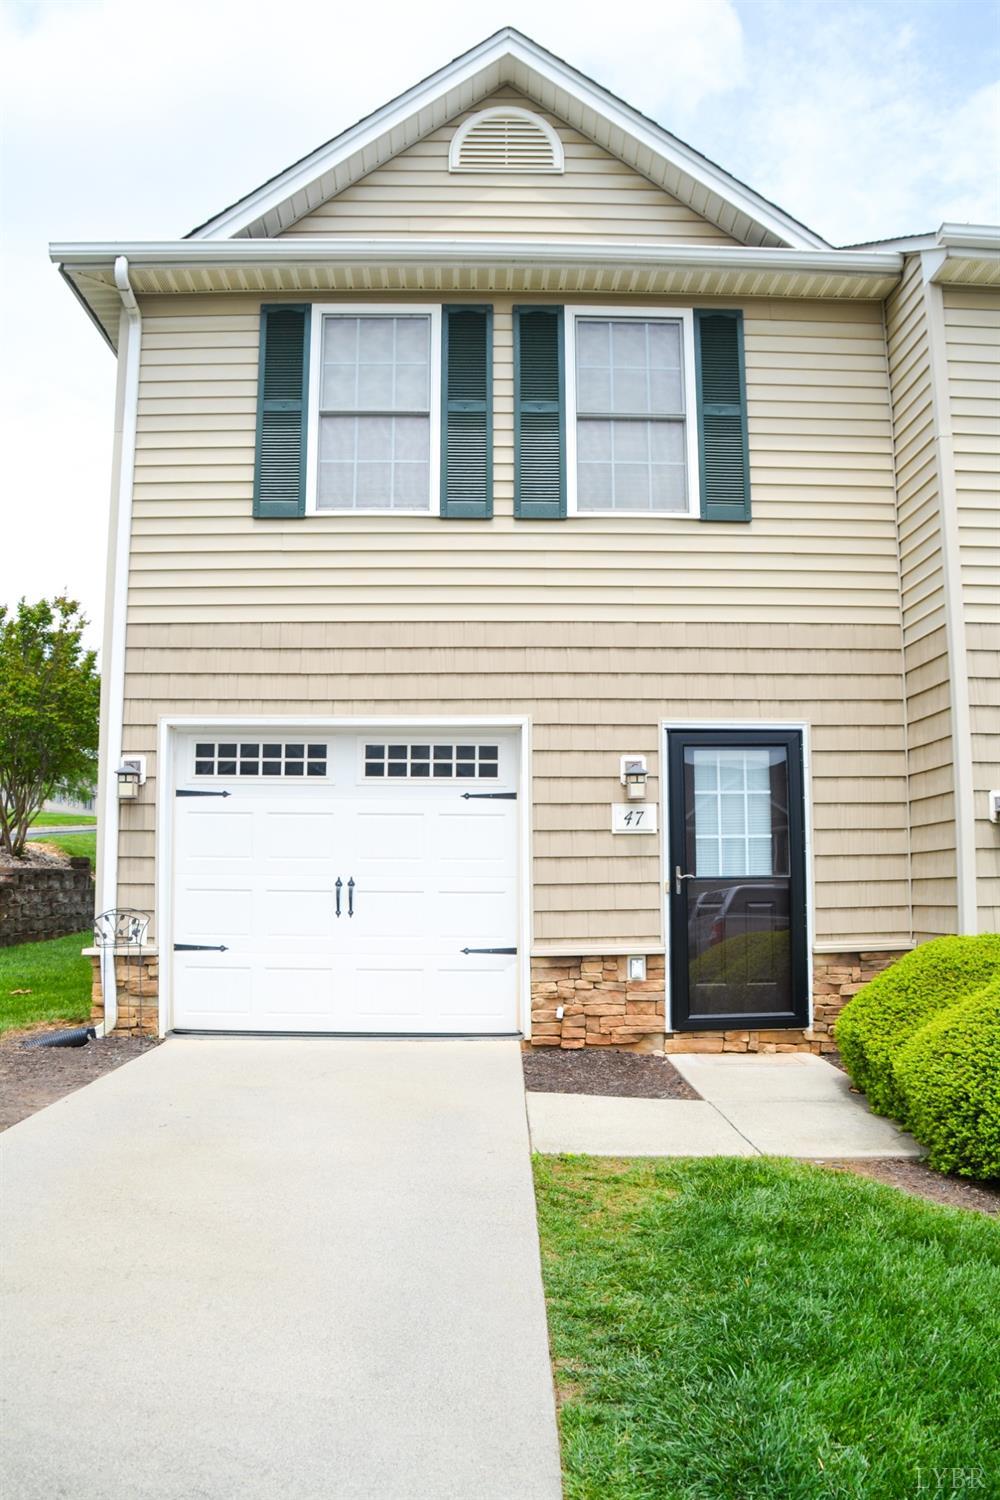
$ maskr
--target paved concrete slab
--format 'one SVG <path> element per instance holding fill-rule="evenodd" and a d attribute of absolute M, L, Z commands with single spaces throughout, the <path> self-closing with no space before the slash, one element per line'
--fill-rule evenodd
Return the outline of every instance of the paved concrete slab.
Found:
<path fill-rule="evenodd" d="M 807 1158 L 921 1156 L 924 1152 L 914 1139 L 887 1120 L 872 1114 L 861 1096 L 852 1092 L 848 1076 L 827 1062 L 813 1055 L 671 1054 L 671 1062 L 702 1096 L 701 1101 L 636 1099 L 531 1092 L 527 1096 L 532 1145 L 538 1152 L 607 1155 L 697 1156 L 768 1154 Z"/>
<path fill-rule="evenodd" d="M 716 1104 L 744 1101 L 793 1102 L 826 1100 L 836 1102 L 850 1096 L 850 1080 L 844 1072 L 813 1054 L 671 1054 L 671 1060 L 685 1079 L 705 1098 Z"/>
<path fill-rule="evenodd" d="M 913 1138 L 897 1129 L 889 1120 L 873 1115 L 865 1105 L 849 1096 L 837 1102 L 827 1100 L 779 1102 L 755 1101 L 728 1102 L 717 1105 L 719 1112 L 763 1154 L 802 1158 L 899 1157 L 920 1157 L 925 1153 Z"/>
<path fill-rule="evenodd" d="M 688 1100 L 666 1100 L 529 1092 L 527 1097 L 532 1146 L 536 1152 L 626 1156 L 751 1156 L 758 1152 L 710 1103 Z"/>
<path fill-rule="evenodd" d="M 808 1158 L 837 1157 L 918 1157 L 925 1154 L 916 1141 L 889 1121 L 871 1113 L 862 1095 L 852 1092 L 848 1075 L 825 1060 L 810 1054 L 672 1054 L 671 1060 L 686 1080 L 762 1153 Z"/>
<path fill-rule="evenodd" d="M 511 1042 L 220 1039 L 175 1039 L 12 1128 L 3 1136 L 6 1306 L 3 1312 L 4 1494 L 23 1500 L 234 1500 L 470 1500 L 558 1500 L 560 1475 L 518 1044 Z"/>

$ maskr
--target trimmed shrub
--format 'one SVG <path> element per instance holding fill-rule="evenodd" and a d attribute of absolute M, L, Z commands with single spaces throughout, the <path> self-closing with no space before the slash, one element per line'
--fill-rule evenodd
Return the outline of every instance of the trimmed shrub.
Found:
<path fill-rule="evenodd" d="M 902 1047 L 934 1017 L 970 996 L 1000 972 L 1000 933 L 977 936 L 945 937 L 921 945 L 863 987 L 843 1009 L 835 1024 L 834 1035 L 850 1077 L 865 1093 L 872 1110 L 906 1121 L 905 1104 L 893 1071 Z"/>
<path fill-rule="evenodd" d="M 1000 975 L 969 998 L 928 1022 L 901 1050 L 894 1072 L 909 1124 L 919 1142 L 929 1148 L 929 1164 L 939 1171 L 980 1178 L 1000 1177 Z"/>

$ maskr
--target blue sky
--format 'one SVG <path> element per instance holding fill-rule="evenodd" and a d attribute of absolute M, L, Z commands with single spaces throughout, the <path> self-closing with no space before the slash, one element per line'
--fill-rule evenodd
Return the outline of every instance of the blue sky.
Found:
<path fill-rule="evenodd" d="M 283 10 L 261 0 L 175 0 L 167 10 L 143 0 L 0 0 L 0 84 L 6 101 L 0 146 L 0 224 L 5 275 L 2 417 L 9 478 L 0 561 L 0 601 L 67 587 L 100 619 L 115 363 L 46 259 L 48 240 L 176 237 L 503 24 L 513 24 L 650 115 L 837 245 L 931 229 L 945 220 L 1000 222 L 1000 5 L 983 0 L 632 0 L 624 27 L 609 26 L 609 10 L 556 0 L 518 0 L 503 7 L 469 0 L 459 13 L 427 25 L 428 9 L 399 0 L 348 11 L 325 0 L 299 0 Z"/>

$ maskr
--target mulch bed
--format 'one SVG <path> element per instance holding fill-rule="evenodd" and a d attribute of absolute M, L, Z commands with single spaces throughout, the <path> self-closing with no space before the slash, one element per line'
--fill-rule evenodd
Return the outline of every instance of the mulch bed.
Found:
<path fill-rule="evenodd" d="M 97 1039 L 80 1048 L 42 1048 L 26 1050 L 21 1045 L 22 1041 L 43 1031 L 72 1029 L 64 1024 L 37 1026 L 24 1031 L 5 1033 L 0 1040 L 0 1132 L 66 1095 L 139 1056 L 158 1044 L 158 1039 L 139 1036 L 112 1036 Z"/>
<path fill-rule="evenodd" d="M 701 1097 L 682 1077 L 666 1057 L 625 1052 L 607 1048 L 562 1050 L 557 1048 L 537 1048 L 523 1053 L 525 1087 L 528 1091 L 626 1097 L 697 1100 Z"/>
<path fill-rule="evenodd" d="M 886 1158 L 882 1159 L 843 1159 L 818 1161 L 817 1165 L 839 1171 L 848 1171 L 892 1186 L 905 1192 L 939 1204 L 1000 1216 L 1000 1181 L 982 1181 L 944 1175 L 931 1169 L 922 1162 L 913 1159 Z"/>

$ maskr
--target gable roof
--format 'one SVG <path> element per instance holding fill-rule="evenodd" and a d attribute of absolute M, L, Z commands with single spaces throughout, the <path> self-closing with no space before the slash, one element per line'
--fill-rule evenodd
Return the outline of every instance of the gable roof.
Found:
<path fill-rule="evenodd" d="M 645 116 L 516 30 L 507 26 L 191 231 L 188 240 L 276 237 L 322 203 L 496 91 L 502 84 L 510 84 L 740 241 L 751 246 L 826 249 L 828 244 L 811 230 Z"/>

